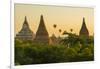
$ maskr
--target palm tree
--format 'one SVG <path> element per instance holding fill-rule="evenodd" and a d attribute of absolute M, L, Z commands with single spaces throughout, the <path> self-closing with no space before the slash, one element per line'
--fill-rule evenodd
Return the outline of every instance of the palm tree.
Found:
<path fill-rule="evenodd" d="M 65 32 L 62 33 L 65 35 L 66 35 L 67 33 L 68 37 L 66 37 L 63 39 L 62 39 L 61 43 L 62 43 L 68 46 L 69 47 L 71 47 L 76 46 L 74 45 L 79 43 L 79 39 L 78 35 L 70 33 L 69 33 L 65 31 Z"/>

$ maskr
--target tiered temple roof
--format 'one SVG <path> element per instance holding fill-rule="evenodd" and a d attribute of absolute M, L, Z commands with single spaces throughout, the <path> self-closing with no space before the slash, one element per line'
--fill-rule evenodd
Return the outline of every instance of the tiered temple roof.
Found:
<path fill-rule="evenodd" d="M 16 35 L 16 39 L 25 40 L 33 40 L 35 36 L 34 34 L 29 27 L 26 15 L 25 18 L 22 28 L 18 34 Z"/>

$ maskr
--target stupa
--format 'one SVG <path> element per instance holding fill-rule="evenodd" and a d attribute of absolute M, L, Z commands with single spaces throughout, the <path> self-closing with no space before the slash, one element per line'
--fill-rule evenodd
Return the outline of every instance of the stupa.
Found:
<path fill-rule="evenodd" d="M 44 19 L 42 14 L 40 18 L 40 23 L 37 31 L 36 34 L 34 41 L 34 42 L 38 43 L 42 43 L 49 44 L 49 35 L 45 25 Z"/>
<path fill-rule="evenodd" d="M 82 26 L 79 33 L 79 36 L 82 36 L 89 37 L 89 33 L 85 23 L 85 18 L 83 16 L 83 21 Z"/>
<path fill-rule="evenodd" d="M 25 18 L 22 28 L 18 33 L 17 35 L 16 33 L 16 39 L 25 40 L 33 40 L 35 36 L 35 34 L 33 33 L 29 27 L 26 15 Z"/>

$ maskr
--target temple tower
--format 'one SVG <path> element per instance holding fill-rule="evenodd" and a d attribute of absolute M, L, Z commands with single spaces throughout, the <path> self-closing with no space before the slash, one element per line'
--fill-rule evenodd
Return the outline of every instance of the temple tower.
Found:
<path fill-rule="evenodd" d="M 35 35 L 31 30 L 29 27 L 26 16 L 25 15 L 25 19 L 21 30 L 20 29 L 20 33 L 19 31 L 17 35 L 16 33 L 16 39 L 25 40 L 33 40 L 35 36 Z"/>
<path fill-rule="evenodd" d="M 57 44 L 57 39 L 55 35 L 53 33 L 52 36 L 50 38 L 50 44 L 54 45 Z"/>
<path fill-rule="evenodd" d="M 83 18 L 83 21 L 82 26 L 80 30 L 79 35 L 82 36 L 89 37 L 89 33 L 85 23 L 85 18 Z"/>
<path fill-rule="evenodd" d="M 43 17 L 43 15 L 41 15 L 40 19 L 40 23 L 38 29 L 36 33 L 36 38 L 35 36 L 34 42 L 40 43 L 44 43 L 49 44 L 49 35 L 47 31 Z"/>

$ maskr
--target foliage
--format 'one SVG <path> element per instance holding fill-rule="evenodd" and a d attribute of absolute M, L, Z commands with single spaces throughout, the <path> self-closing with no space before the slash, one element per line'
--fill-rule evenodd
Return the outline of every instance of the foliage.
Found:
<path fill-rule="evenodd" d="M 85 48 L 81 47 L 77 44 L 74 45 L 76 46 L 70 47 L 69 48 L 64 45 L 61 44 L 57 45 L 53 45 L 41 44 L 37 44 L 30 41 L 23 41 L 15 40 L 15 65 L 22 65 L 35 64 L 39 64 L 50 63 L 54 63 L 69 62 L 84 61 L 89 61 L 94 60 L 94 48 L 92 43 L 90 46 L 86 46 Z"/>
<path fill-rule="evenodd" d="M 68 36 L 61 40 L 60 43 L 61 43 L 67 46 L 68 47 L 72 47 L 77 45 L 78 44 L 79 44 L 83 47 L 88 46 L 92 44 L 94 45 L 94 37 L 93 36 L 87 37 L 79 36 L 75 34 L 66 32 L 67 33 L 62 34 L 64 35 L 68 35 Z"/>
<path fill-rule="evenodd" d="M 67 46 L 68 47 L 72 47 L 76 45 L 77 43 L 78 45 L 80 40 L 79 37 L 76 35 L 71 33 L 67 33 L 68 35 L 68 36 L 61 40 L 60 43 L 61 43 Z"/>

